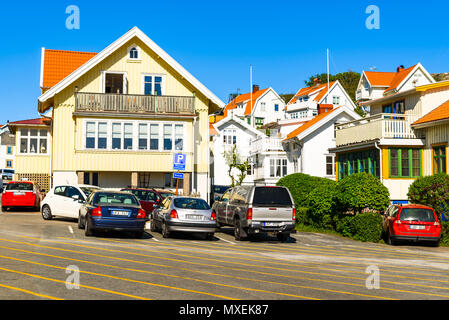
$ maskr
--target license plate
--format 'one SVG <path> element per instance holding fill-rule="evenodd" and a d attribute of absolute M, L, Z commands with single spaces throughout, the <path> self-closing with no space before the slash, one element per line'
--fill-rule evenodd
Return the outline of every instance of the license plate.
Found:
<path fill-rule="evenodd" d="M 280 226 L 280 223 L 272 222 L 265 222 L 264 225 L 265 226 L 269 227 Z"/>
<path fill-rule="evenodd" d="M 129 216 L 129 212 L 123 211 L 112 211 L 112 215 L 115 216 L 120 216 L 127 217 Z"/>
<path fill-rule="evenodd" d="M 203 218 L 203 216 L 199 215 L 186 215 L 186 218 L 192 220 L 202 220 Z"/>
<path fill-rule="evenodd" d="M 23 192 L 14 192 L 14 195 L 18 196 L 22 196 L 26 194 Z"/>
<path fill-rule="evenodd" d="M 424 230 L 425 228 L 425 226 L 417 225 L 410 225 L 410 229 L 419 230 Z"/>

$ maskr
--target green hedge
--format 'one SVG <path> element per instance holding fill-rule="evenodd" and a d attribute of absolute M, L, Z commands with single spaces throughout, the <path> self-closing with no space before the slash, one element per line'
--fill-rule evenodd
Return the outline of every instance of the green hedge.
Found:
<path fill-rule="evenodd" d="M 316 177 L 305 174 L 299 173 L 295 173 L 282 178 L 277 182 L 277 186 L 282 186 L 287 187 L 290 191 L 294 199 L 295 204 L 297 208 L 306 207 L 305 202 L 308 195 L 317 187 L 322 185 L 327 186 L 337 182 L 324 178 Z"/>
<path fill-rule="evenodd" d="M 445 221 L 441 222 L 441 224 L 442 228 L 441 229 L 441 239 L 440 244 L 444 246 L 449 246 L 449 222 Z"/>
<path fill-rule="evenodd" d="M 369 212 L 355 215 L 346 215 L 342 214 L 334 216 L 335 229 L 336 231 L 346 237 L 365 242 L 380 242 L 382 235 L 382 217 L 379 213 L 375 212 Z"/>

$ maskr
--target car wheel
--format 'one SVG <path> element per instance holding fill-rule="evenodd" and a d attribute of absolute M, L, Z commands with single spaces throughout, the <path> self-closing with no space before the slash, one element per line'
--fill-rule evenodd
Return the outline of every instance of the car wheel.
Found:
<path fill-rule="evenodd" d="M 150 223 L 150 231 L 152 232 L 156 232 L 157 230 L 156 224 L 153 218 L 152 220 L 151 218 Z"/>
<path fill-rule="evenodd" d="M 42 216 L 44 220 L 52 220 L 53 216 L 52 216 L 50 207 L 48 205 L 44 205 L 42 208 Z"/>
<path fill-rule="evenodd" d="M 138 239 L 142 239 L 144 235 L 145 232 L 143 231 L 137 231 L 139 232 L 135 232 L 135 237 Z"/>
<path fill-rule="evenodd" d="M 81 214 L 79 214 L 78 221 L 78 228 L 80 229 L 84 229 L 85 227 L 85 226 L 82 222 Z"/>
<path fill-rule="evenodd" d="M 163 238 L 169 238 L 170 234 L 170 232 L 168 230 L 167 226 L 165 222 L 163 222 L 162 225 L 162 229 L 161 231 Z"/>
<path fill-rule="evenodd" d="M 392 238 L 389 232 L 387 234 L 387 243 L 390 245 L 395 245 L 396 243 L 397 242 L 393 239 Z"/>
<path fill-rule="evenodd" d="M 93 232 L 91 224 L 88 218 L 86 216 L 85 227 L 85 236 L 89 237 L 93 235 Z"/>
<path fill-rule="evenodd" d="M 246 235 L 244 235 L 241 225 L 240 219 L 235 219 L 234 226 L 234 236 L 235 240 L 240 241 L 242 241 L 246 239 Z"/>
<path fill-rule="evenodd" d="M 288 240 L 289 236 L 289 234 L 287 233 L 279 233 L 276 235 L 278 240 L 282 242 L 286 242 Z"/>
<path fill-rule="evenodd" d="M 434 247 L 439 247 L 440 245 L 440 241 L 438 240 L 439 241 L 435 241 L 433 244 Z"/>
<path fill-rule="evenodd" d="M 8 207 L 3 207 L 2 205 L 2 212 L 4 212 L 8 211 Z"/>

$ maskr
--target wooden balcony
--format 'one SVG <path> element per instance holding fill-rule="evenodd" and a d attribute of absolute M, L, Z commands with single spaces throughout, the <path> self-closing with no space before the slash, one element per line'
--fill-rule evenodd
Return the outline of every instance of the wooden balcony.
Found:
<path fill-rule="evenodd" d="M 264 138 L 259 138 L 251 142 L 251 148 L 250 153 L 253 154 L 268 152 L 284 152 L 284 150 L 282 144 L 282 140 L 281 138 L 269 137 L 262 137 Z"/>
<path fill-rule="evenodd" d="M 336 126 L 336 145 L 340 146 L 386 138 L 387 139 L 419 139 L 423 137 L 417 135 L 410 125 L 420 117 L 415 116 L 396 114 L 388 114 L 382 113 L 369 117 L 349 122 Z"/>
<path fill-rule="evenodd" d="M 105 113 L 128 114 L 143 114 L 166 115 L 195 115 L 195 108 L 194 97 L 182 96 L 165 96 L 143 95 L 115 94 L 91 93 L 77 92 L 75 96 L 76 103 L 75 108 L 75 112 L 84 113 Z"/>

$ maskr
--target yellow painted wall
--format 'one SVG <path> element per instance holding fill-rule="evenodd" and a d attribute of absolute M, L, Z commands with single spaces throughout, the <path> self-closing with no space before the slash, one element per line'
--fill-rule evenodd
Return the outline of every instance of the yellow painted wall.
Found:
<path fill-rule="evenodd" d="M 126 72 L 128 81 L 127 92 L 131 94 L 143 94 L 142 73 L 165 74 L 164 95 L 179 96 L 193 96 L 195 91 L 195 109 L 199 116 L 197 123 L 199 127 L 196 133 L 197 155 L 195 171 L 204 173 L 208 171 L 208 155 L 209 125 L 208 115 L 209 107 L 209 100 L 178 74 L 167 64 L 138 39 L 134 38 L 116 51 L 103 61 L 61 92 L 55 95 L 54 102 L 54 129 L 53 148 L 57 151 L 53 155 L 53 171 L 74 171 L 81 170 L 78 166 L 82 164 L 85 168 L 89 163 L 85 155 L 76 151 L 81 144 L 82 128 L 73 116 L 75 105 L 75 86 L 79 92 L 101 92 L 102 86 L 102 80 L 101 71 L 111 71 Z M 110 156 L 110 160 L 121 159 L 116 163 L 123 163 L 133 158 L 136 163 L 144 163 L 149 159 L 148 155 L 136 154 L 127 156 L 117 153 L 117 155 Z M 152 171 L 163 171 L 166 167 L 166 155 L 159 154 L 151 157 L 159 157 L 159 161 L 152 161 L 150 165 Z M 134 44 L 140 47 L 141 62 L 129 62 L 128 57 L 128 48 Z M 94 153 L 89 159 L 93 171 L 93 167 L 98 167 L 98 163 L 104 163 L 103 157 Z M 192 146 L 191 124 L 186 137 L 186 143 Z M 121 166 L 113 170 L 121 170 L 126 168 Z M 146 119 L 151 121 L 151 116 Z M 192 123 L 189 119 L 187 123 Z"/>

